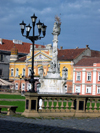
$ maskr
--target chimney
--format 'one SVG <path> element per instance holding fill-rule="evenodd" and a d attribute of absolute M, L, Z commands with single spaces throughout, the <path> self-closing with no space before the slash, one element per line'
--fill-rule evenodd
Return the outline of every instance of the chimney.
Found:
<path fill-rule="evenodd" d="M 89 48 L 89 45 L 86 45 L 86 48 Z"/>
<path fill-rule="evenodd" d="M 22 41 L 21 40 L 17 40 L 13 39 L 13 43 L 16 44 L 22 44 Z"/>
<path fill-rule="evenodd" d="M 63 48 L 63 46 L 61 46 L 60 49 L 61 51 Z"/>
<path fill-rule="evenodd" d="M 77 50 L 79 47 L 76 47 Z"/>
<path fill-rule="evenodd" d="M 2 38 L 0 38 L 0 44 L 2 44 Z"/>

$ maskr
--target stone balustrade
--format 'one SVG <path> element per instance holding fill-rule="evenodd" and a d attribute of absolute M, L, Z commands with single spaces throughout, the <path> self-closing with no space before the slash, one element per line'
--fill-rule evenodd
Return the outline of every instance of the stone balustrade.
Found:
<path fill-rule="evenodd" d="M 40 116 L 46 116 L 44 115 L 50 116 L 48 115 L 53 116 L 51 115 L 57 116 L 55 115 L 59 116 L 63 115 L 64 116 L 90 116 L 94 117 L 96 116 L 100 116 L 100 97 L 98 96 L 88 96 L 76 95 L 58 94 L 43 94 L 31 93 L 27 93 L 25 94 L 26 100 L 26 107 L 24 112 L 23 115 L 28 116 L 35 116 L 33 117 Z"/>
<path fill-rule="evenodd" d="M 41 107 L 39 104 L 40 108 L 38 111 L 39 112 L 75 112 L 74 105 L 74 99 L 66 98 L 67 97 L 60 98 L 62 97 L 57 98 L 55 97 L 51 97 L 45 98 L 47 97 L 41 97 L 42 101 Z"/>

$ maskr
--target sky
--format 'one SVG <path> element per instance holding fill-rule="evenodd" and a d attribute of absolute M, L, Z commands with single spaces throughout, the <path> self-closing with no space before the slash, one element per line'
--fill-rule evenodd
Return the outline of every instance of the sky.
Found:
<path fill-rule="evenodd" d="M 11 40 L 16 39 L 16 40 L 20 40 L 24 42 L 28 42 L 31 43 L 31 41 L 22 36 L 19 23 L 21 23 L 23 19 L 24 21 L 28 26 L 29 22 L 32 27 L 31 17 L 34 13 L 38 17 L 36 22 L 40 21 L 39 20 L 47 26 L 46 32 L 46 36 L 40 40 L 36 41 L 35 40 L 35 44 L 40 44 L 44 45 L 49 44 L 53 44 L 53 34 L 52 36 L 53 27 L 55 20 L 55 16 L 59 16 L 61 20 L 61 32 L 59 36 L 58 37 L 58 48 L 60 48 L 60 46 L 63 46 L 63 49 L 73 49 L 77 47 L 81 48 L 85 48 L 87 44 L 88 46 L 89 44 L 90 49 L 95 50 L 100 50 L 100 0 L 0 0 L 0 38 Z M 35 28 L 35 35 L 38 35 L 38 30 L 36 25 Z M 30 35 L 32 35 L 32 32 L 30 32 Z"/>

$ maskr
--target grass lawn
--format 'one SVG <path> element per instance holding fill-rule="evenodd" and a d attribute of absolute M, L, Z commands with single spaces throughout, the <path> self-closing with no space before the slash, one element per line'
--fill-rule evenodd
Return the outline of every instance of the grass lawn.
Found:
<path fill-rule="evenodd" d="M 0 94 L 0 99 L 25 99 L 25 97 L 20 95 L 16 95 L 4 94 Z"/>
<path fill-rule="evenodd" d="M 0 101 L 0 105 L 14 105 L 19 107 L 16 109 L 16 112 L 24 112 L 25 108 L 25 101 Z M 1 111 L 6 111 L 8 110 L 4 108 L 3 107 Z"/>

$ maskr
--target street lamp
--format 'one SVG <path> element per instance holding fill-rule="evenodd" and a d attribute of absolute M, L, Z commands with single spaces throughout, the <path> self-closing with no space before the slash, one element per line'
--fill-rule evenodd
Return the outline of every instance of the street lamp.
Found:
<path fill-rule="evenodd" d="M 47 26 L 40 22 L 40 19 L 39 22 L 36 24 L 38 28 L 39 35 L 35 36 L 35 25 L 37 17 L 37 15 L 36 17 L 34 13 L 32 17 L 31 15 L 33 30 L 33 35 L 31 36 L 29 36 L 30 31 L 32 27 L 31 28 L 30 24 L 26 26 L 26 24 L 25 24 L 23 20 L 21 24 L 20 22 L 21 30 L 22 35 L 27 38 L 32 41 L 32 47 L 33 45 L 32 54 L 32 60 L 31 75 L 31 79 L 28 81 L 32 84 L 32 88 L 31 91 L 34 92 L 35 92 L 34 85 L 34 84 L 36 80 L 34 78 L 34 46 L 35 40 L 38 40 L 45 37 L 46 32 L 46 28 Z M 25 26 L 26 28 L 26 35 L 23 35 L 24 34 Z M 40 35 L 41 35 L 41 30 L 43 34 L 42 38 Z"/>
<path fill-rule="evenodd" d="M 22 94 L 21 83 L 21 79 L 25 78 L 24 77 L 24 74 L 23 77 L 21 73 L 20 75 L 18 75 L 19 80 L 20 78 L 20 85 L 19 89 L 21 92 Z"/>

